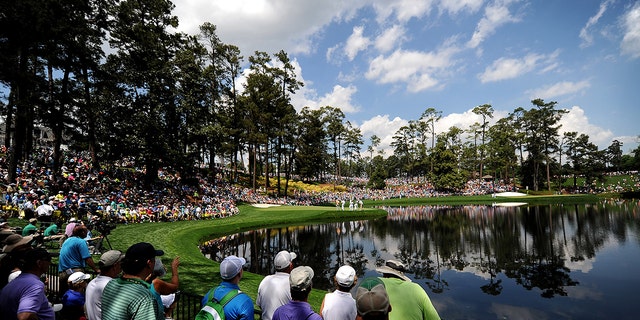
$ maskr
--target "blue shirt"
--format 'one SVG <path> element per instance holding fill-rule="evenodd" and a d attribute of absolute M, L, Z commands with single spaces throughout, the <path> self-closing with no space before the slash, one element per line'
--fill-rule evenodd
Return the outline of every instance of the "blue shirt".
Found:
<path fill-rule="evenodd" d="M 82 268 L 86 267 L 86 259 L 91 257 L 88 246 L 85 240 L 75 236 L 73 236 L 65 240 L 60 250 L 58 267 L 58 271 L 61 272 L 68 269 L 75 268 Z"/>
<path fill-rule="evenodd" d="M 224 307 L 225 319 L 230 320 L 250 319 L 254 319 L 254 306 L 253 302 L 249 296 L 243 293 L 240 293 L 227 303 L 228 304 Z M 213 292 L 215 298 L 219 301 L 230 291 L 235 289 L 240 290 L 238 285 L 224 280 Z M 203 298 L 200 305 L 203 306 L 210 300 L 209 291 Z"/>

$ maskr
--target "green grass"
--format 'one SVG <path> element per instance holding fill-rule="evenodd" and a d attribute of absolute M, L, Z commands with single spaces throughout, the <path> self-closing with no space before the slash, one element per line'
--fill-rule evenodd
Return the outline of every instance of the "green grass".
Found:
<path fill-rule="evenodd" d="M 163 261 L 167 266 L 175 256 L 180 256 L 180 286 L 182 291 L 203 295 L 212 287 L 218 285 L 221 281 L 219 274 L 219 264 L 204 257 L 197 246 L 201 241 L 235 233 L 269 227 L 271 228 L 296 224 L 308 224 L 367 219 L 374 218 L 386 215 L 385 211 L 374 209 L 367 209 L 360 211 L 336 211 L 334 207 L 298 207 L 286 206 L 266 208 L 262 209 L 247 205 L 240 205 L 240 214 L 227 218 L 214 220 L 182 221 L 167 223 L 149 223 L 122 225 L 117 226 L 108 237 L 113 248 L 124 251 L 132 244 L 143 241 L 152 243 L 156 247 L 165 251 Z M 255 300 L 259 283 L 265 276 L 246 272 L 240 284 L 241 289 L 248 294 Z M 317 311 L 325 292 L 321 290 L 315 290 L 310 297 L 310 303 Z"/>
<path fill-rule="evenodd" d="M 365 206 L 398 206 L 421 205 L 467 205 L 471 204 L 482 205 L 490 205 L 499 202 L 525 202 L 529 204 L 536 205 L 552 204 L 561 203 L 565 204 L 584 203 L 595 203 L 602 198 L 595 195 L 527 195 L 520 197 L 496 197 L 494 198 L 490 195 L 481 195 L 479 196 L 454 196 L 423 198 L 411 198 L 380 200 L 375 201 L 371 200 L 364 201 Z"/>

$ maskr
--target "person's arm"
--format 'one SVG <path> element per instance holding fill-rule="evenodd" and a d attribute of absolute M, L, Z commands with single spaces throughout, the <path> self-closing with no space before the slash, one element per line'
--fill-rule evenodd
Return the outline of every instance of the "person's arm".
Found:
<path fill-rule="evenodd" d="M 323 314 L 323 310 L 325 302 L 326 296 L 327 295 L 325 295 L 321 303 L 321 305 L 318 313 L 322 316 Z"/>
<path fill-rule="evenodd" d="M 94 262 L 92 257 L 89 257 L 85 259 L 87 265 L 94 270 L 95 273 L 98 274 L 100 273 L 100 269 L 98 268 Z"/>
<path fill-rule="evenodd" d="M 17 319 L 20 320 L 37 320 L 39 319 L 36 313 L 30 312 L 22 312 L 17 314 Z"/>
<path fill-rule="evenodd" d="M 178 267 L 180 263 L 179 257 L 176 257 L 172 262 L 171 266 L 172 272 L 172 278 L 170 283 L 161 279 L 157 278 L 152 281 L 152 284 L 157 292 L 162 295 L 166 295 L 174 293 L 178 290 L 179 286 L 179 282 Z"/>

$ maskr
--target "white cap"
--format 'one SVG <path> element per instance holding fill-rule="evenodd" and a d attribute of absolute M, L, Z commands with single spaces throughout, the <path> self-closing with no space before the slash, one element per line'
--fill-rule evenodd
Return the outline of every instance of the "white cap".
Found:
<path fill-rule="evenodd" d="M 286 269 L 297 256 L 295 253 L 289 252 L 285 250 L 279 252 L 278 253 L 274 259 L 274 263 L 276 270 L 279 270 Z"/>
<path fill-rule="evenodd" d="M 68 281 L 69 282 L 73 283 L 71 284 L 76 284 L 86 280 L 90 279 L 90 275 L 79 271 L 77 272 L 75 272 L 69 276 Z"/>
<path fill-rule="evenodd" d="M 246 264 L 246 260 L 244 258 L 233 255 L 227 257 L 221 262 L 220 267 L 220 272 L 222 280 L 229 280 L 234 278 L 241 271 L 244 264 Z"/>
<path fill-rule="evenodd" d="M 356 278 L 356 274 L 355 269 L 350 266 L 346 265 L 345 266 L 341 266 L 338 270 L 335 277 L 338 284 L 345 287 L 350 287 L 354 282 Z"/>
<path fill-rule="evenodd" d="M 307 266 L 300 266 L 293 269 L 289 275 L 290 287 L 291 290 L 302 291 L 306 290 L 312 286 L 312 279 L 314 276 L 314 272 L 312 268 Z"/>

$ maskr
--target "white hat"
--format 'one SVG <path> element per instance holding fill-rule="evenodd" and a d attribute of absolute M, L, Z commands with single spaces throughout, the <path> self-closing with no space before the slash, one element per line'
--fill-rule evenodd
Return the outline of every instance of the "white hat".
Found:
<path fill-rule="evenodd" d="M 286 269 L 297 256 L 295 253 L 289 252 L 285 250 L 279 252 L 278 253 L 274 259 L 274 263 L 276 270 L 279 270 Z"/>
<path fill-rule="evenodd" d="M 77 272 L 75 272 L 69 276 L 68 281 L 69 282 L 73 284 L 76 284 L 86 280 L 90 279 L 90 275 L 79 271 Z"/>
<path fill-rule="evenodd" d="M 246 260 L 244 258 L 233 255 L 227 257 L 221 262 L 220 267 L 220 272 L 222 280 L 229 280 L 234 278 L 241 271 L 244 264 L 246 264 Z"/>
<path fill-rule="evenodd" d="M 335 277 L 338 284 L 345 287 L 350 287 L 354 282 L 356 278 L 356 274 L 355 269 L 350 266 L 346 265 L 345 266 L 341 266 L 338 270 Z"/>
<path fill-rule="evenodd" d="M 312 286 L 312 279 L 314 275 L 314 272 L 312 268 L 307 266 L 300 266 L 293 269 L 290 274 L 289 278 L 290 284 L 290 289 L 298 291 L 304 291 Z"/>

